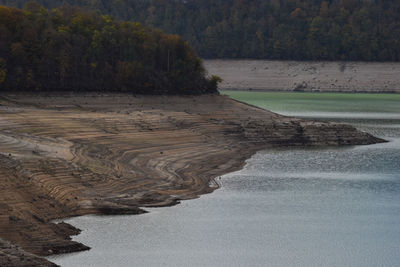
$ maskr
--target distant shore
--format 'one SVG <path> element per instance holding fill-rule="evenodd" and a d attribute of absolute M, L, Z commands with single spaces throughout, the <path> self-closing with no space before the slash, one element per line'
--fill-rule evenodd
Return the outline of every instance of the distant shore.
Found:
<path fill-rule="evenodd" d="M 388 62 L 389 63 L 375 62 L 329 62 L 323 61 L 319 62 L 313 61 L 282 61 L 260 60 L 205 60 L 204 65 L 209 73 L 220 76 L 223 80 L 219 88 L 224 90 L 278 91 L 319 92 L 340 92 L 363 93 L 400 93 L 400 63 Z"/>
<path fill-rule="evenodd" d="M 52 220 L 87 214 L 137 214 L 145 212 L 140 207 L 167 206 L 177 204 L 180 200 L 195 198 L 202 194 L 209 193 L 218 188 L 210 183 L 215 177 L 242 168 L 246 159 L 261 149 L 280 146 L 311 146 L 371 144 L 384 141 L 347 125 L 318 122 L 287 117 L 222 96 L 214 95 L 192 96 L 135 96 L 127 94 L 71 94 L 52 96 L 33 94 L 1 95 L 0 103 L 0 266 L 53 266 L 49 261 L 36 257 L 90 249 L 83 244 L 72 241 L 69 236 L 79 234 L 79 230 L 66 223 L 54 224 Z"/>

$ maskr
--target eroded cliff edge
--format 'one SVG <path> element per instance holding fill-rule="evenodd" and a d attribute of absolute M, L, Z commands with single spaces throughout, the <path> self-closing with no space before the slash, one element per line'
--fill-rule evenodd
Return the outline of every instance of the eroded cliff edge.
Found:
<path fill-rule="evenodd" d="M 69 240 L 71 235 L 78 234 L 79 230 L 65 223 L 55 224 L 50 222 L 55 219 L 87 214 L 135 214 L 143 212 L 140 207 L 173 205 L 184 199 L 189 199 L 216 189 L 210 182 L 214 177 L 242 168 L 245 160 L 258 150 L 276 146 L 366 145 L 384 141 L 347 125 L 302 120 L 283 116 L 233 100 L 225 96 L 209 95 L 192 97 L 178 96 L 137 96 L 122 94 L 111 94 L 105 95 L 93 94 L 81 95 L 65 94 L 57 96 L 9 95 L 0 96 L 0 239 L 0 265 L 27 266 L 42 261 L 41 265 L 50 263 L 34 255 L 42 256 L 88 249 L 85 245 Z"/>

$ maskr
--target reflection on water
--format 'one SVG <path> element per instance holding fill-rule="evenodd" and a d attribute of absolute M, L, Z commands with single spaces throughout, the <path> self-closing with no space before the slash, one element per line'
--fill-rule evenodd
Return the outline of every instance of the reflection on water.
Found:
<path fill-rule="evenodd" d="M 278 150 L 260 152 L 251 158 L 243 170 L 226 175 L 218 182 L 223 186 L 219 190 L 195 200 L 186 201 L 175 207 L 151 209 L 149 214 L 137 216 L 86 216 L 67 220 L 85 231 L 74 239 L 93 247 L 92 251 L 49 258 L 62 266 L 398 266 L 400 261 L 400 118 L 391 117 L 379 120 L 366 114 L 347 121 L 362 129 L 391 140 L 389 143 L 341 148 Z M 326 120 L 343 121 L 343 117 L 327 114 L 315 117 Z"/>

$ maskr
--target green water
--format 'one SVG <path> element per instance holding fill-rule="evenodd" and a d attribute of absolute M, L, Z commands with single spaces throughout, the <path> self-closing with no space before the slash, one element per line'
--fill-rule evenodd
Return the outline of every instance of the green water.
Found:
<path fill-rule="evenodd" d="M 313 93 L 291 92 L 267 92 L 233 91 L 224 91 L 220 94 L 226 94 L 233 98 L 247 103 L 278 112 L 280 111 L 289 112 L 293 111 L 302 112 L 302 111 L 311 112 L 315 111 L 322 112 L 361 112 L 384 113 L 400 113 L 400 94 L 364 94 L 342 93 Z"/>

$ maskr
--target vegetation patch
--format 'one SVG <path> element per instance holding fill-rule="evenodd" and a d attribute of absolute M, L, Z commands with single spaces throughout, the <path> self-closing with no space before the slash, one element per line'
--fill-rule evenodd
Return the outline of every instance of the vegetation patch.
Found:
<path fill-rule="evenodd" d="M 145 1 L 139 0 L 36 0 L 50 9 L 65 4 L 78 6 L 90 10 L 94 10 L 126 20 L 135 20 L 152 27 L 156 27 L 170 33 L 178 34 L 189 41 L 202 58 L 244 58 L 310 60 L 351 60 L 374 61 L 400 61 L 400 21 L 400 1 L 396 0 L 254 0 L 176 0 L 172 1 L 158 0 Z M 0 0 L 2 4 L 22 6 L 30 0 Z"/>
<path fill-rule="evenodd" d="M 50 11 L 34 3 L 29 3 L 25 10 L 0 6 L 0 91 L 109 91 L 128 92 L 140 94 L 192 94 L 215 93 L 218 81 L 216 77 L 207 78 L 201 60 L 190 46 L 183 39 L 176 35 L 167 35 L 158 30 L 143 27 L 140 23 L 119 21 L 108 15 L 101 15 L 95 12 L 87 12 L 70 7 L 64 7 Z"/>

